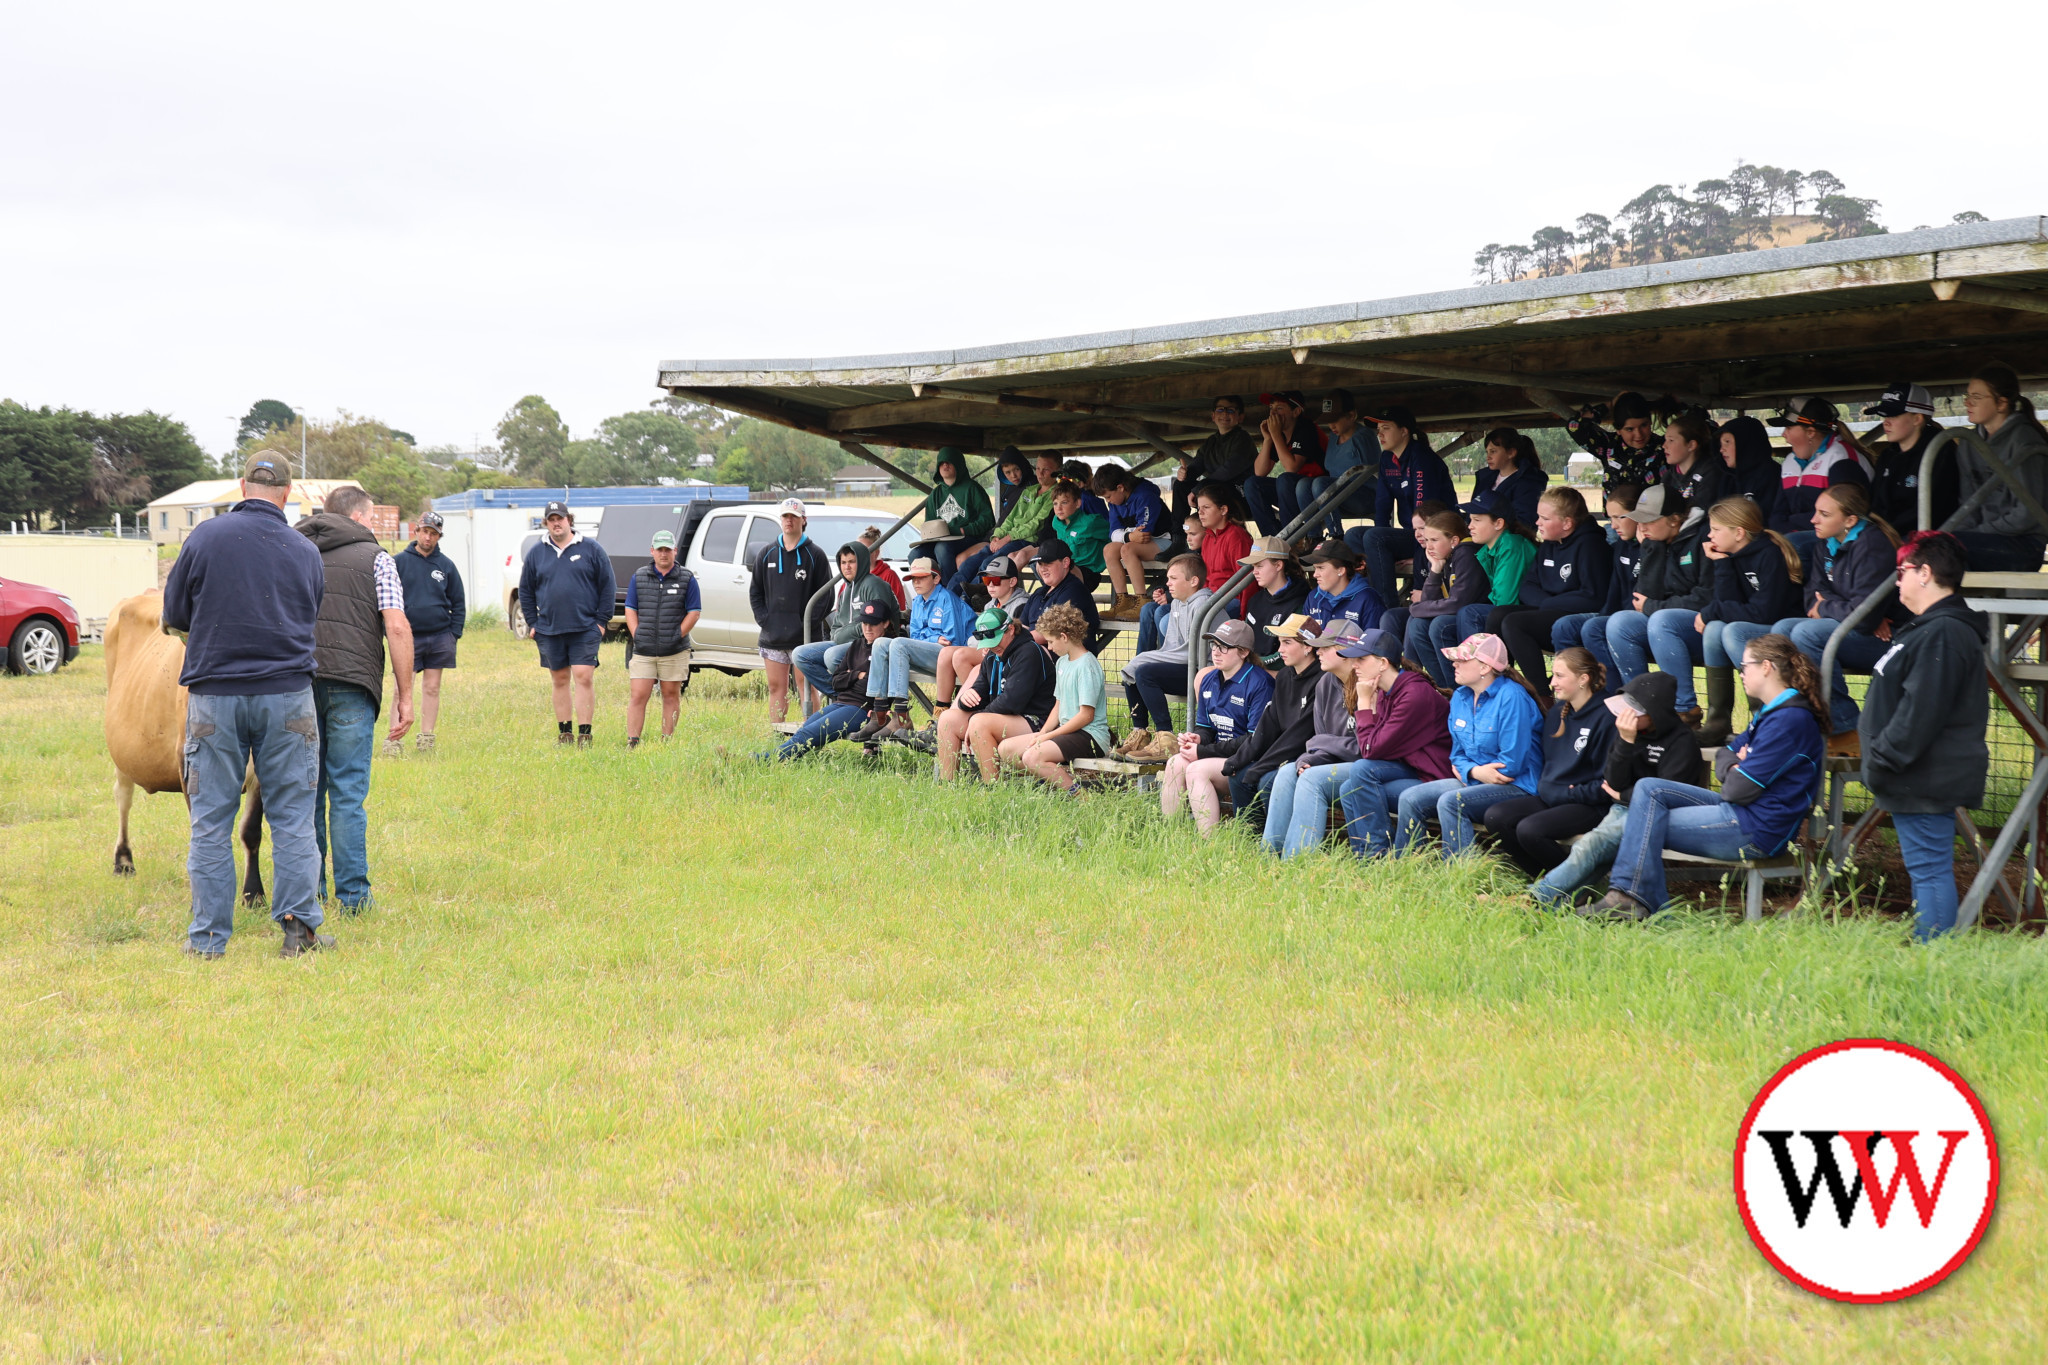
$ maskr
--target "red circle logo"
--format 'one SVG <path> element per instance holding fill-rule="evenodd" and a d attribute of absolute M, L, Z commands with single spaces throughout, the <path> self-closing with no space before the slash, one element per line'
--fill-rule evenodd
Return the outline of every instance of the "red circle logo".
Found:
<path fill-rule="evenodd" d="M 1740 1127 L 1734 1157 L 1734 1195 L 1750 1236 L 1769 1262 L 1800 1287 L 1836 1301 L 1881 1304 L 1910 1296 L 1939 1283 L 1968 1260 L 1989 1225 L 1999 1186 L 1999 1155 L 1987 1114 L 1970 1086 L 1943 1062 L 1911 1046 L 1879 1038 L 1838 1041 L 1806 1052 L 1782 1068 L 1759 1090 Z"/>

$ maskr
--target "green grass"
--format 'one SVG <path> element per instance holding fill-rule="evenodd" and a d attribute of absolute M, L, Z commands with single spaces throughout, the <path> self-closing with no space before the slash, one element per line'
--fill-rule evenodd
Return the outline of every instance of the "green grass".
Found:
<path fill-rule="evenodd" d="M 369 822 L 379 912 L 334 924 L 339 952 L 283 963 L 266 915 L 247 912 L 224 963 L 184 959 L 183 807 L 173 795 L 138 803 L 135 879 L 116 879 L 98 649 L 53 679 L 4 679 L 0 702 L 0 1359 L 1646 1359 L 2040 1359 L 2048 1349 L 2042 1162 L 2048 1074 L 2048 953 L 2038 938 L 1988 933 L 1916 951 L 1893 920 L 1799 917 L 1748 928 L 1705 908 L 1642 931 L 1600 930 L 1526 909 L 1499 867 L 1267 860 L 1233 837 L 1202 844 L 1135 794 L 1058 802 L 1023 784 L 938 789 L 901 754 L 871 771 L 846 747 L 802 766 L 768 768 L 739 759 L 762 742 L 757 688 L 700 678 L 674 745 L 622 749 L 623 667 L 607 647 L 596 751 L 558 751 L 531 649 L 484 630 L 465 641 L 434 757 L 377 762 Z M 2004 1145 L 2002 1207 L 1973 1263 L 1935 1292 L 1883 1309 L 1834 1306 L 1791 1287 L 1749 1245 L 1730 1197 L 1731 1144 L 1748 1099 L 1784 1059 L 1825 1039 L 1876 1033 L 1931 1048 L 1977 1085 Z"/>

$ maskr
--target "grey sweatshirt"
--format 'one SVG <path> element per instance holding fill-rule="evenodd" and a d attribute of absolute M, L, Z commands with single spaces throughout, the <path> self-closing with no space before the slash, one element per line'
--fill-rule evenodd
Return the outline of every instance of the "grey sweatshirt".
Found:
<path fill-rule="evenodd" d="M 1355 716 L 1345 702 L 1343 681 L 1334 674 L 1325 672 L 1311 695 L 1314 730 L 1303 756 L 1309 766 L 1357 761 L 1359 754 Z"/>
<path fill-rule="evenodd" d="M 1957 455 L 1962 497 L 1966 500 L 1986 481 L 1997 485 L 1961 530 L 2039 539 L 2047 535 L 1972 445 L 1959 443 Z M 2048 509 L 2048 439 L 2039 427 L 2014 414 L 1987 440 L 1992 450 L 2014 473 L 2038 502 Z"/>

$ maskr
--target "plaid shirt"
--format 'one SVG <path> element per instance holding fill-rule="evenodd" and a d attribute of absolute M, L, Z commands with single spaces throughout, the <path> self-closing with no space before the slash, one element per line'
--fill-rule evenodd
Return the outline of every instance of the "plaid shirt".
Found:
<path fill-rule="evenodd" d="M 379 611 L 395 610 L 404 611 L 404 595 L 401 581 L 392 555 L 387 552 L 380 552 L 373 562 L 373 575 Z"/>

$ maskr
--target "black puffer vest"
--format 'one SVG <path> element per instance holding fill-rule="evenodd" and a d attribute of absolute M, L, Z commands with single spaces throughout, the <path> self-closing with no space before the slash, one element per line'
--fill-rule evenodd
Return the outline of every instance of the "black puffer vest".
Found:
<path fill-rule="evenodd" d="M 665 657 L 694 647 L 687 636 L 676 639 L 685 614 L 684 604 L 693 574 L 679 565 L 668 579 L 660 578 L 650 563 L 635 570 L 634 597 L 638 626 L 633 638 L 633 652 L 654 657 Z"/>
<path fill-rule="evenodd" d="M 342 682 L 362 688 L 380 709 L 384 669 L 384 623 L 377 604 L 373 564 L 382 549 L 369 529 L 350 519 L 322 512 L 300 520 L 297 528 L 320 550 L 325 580 L 325 591 L 316 625 L 316 679 Z"/>

